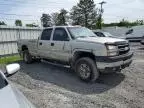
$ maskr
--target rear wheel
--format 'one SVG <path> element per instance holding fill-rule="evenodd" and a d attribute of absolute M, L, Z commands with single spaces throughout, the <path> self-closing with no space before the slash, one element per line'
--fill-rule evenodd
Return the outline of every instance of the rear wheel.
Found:
<path fill-rule="evenodd" d="M 24 62 L 28 64 L 31 63 L 32 63 L 32 57 L 28 51 L 29 50 L 25 50 L 23 53 L 23 58 Z"/>
<path fill-rule="evenodd" d="M 99 73 L 96 66 L 95 62 L 90 58 L 86 57 L 82 58 L 81 58 L 76 62 L 75 69 L 76 72 L 80 78 L 81 79 L 88 82 L 93 82 L 99 77 Z"/>

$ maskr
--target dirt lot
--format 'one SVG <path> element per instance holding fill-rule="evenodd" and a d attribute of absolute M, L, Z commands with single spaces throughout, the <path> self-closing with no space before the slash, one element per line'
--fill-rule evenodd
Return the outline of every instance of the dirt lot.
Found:
<path fill-rule="evenodd" d="M 134 52 L 134 60 L 131 66 L 123 70 L 122 73 L 118 73 L 107 75 L 101 75 L 97 82 L 93 84 L 84 83 L 77 78 L 75 74 L 70 72 L 69 68 L 58 66 L 57 66 L 47 63 L 41 62 L 43 63 L 36 63 L 30 64 L 28 65 L 21 62 L 21 71 L 15 75 L 10 78 L 10 79 L 14 84 L 16 86 L 24 93 L 27 98 L 39 108 L 144 108 L 144 48 L 138 44 L 131 44 L 131 48 Z"/>

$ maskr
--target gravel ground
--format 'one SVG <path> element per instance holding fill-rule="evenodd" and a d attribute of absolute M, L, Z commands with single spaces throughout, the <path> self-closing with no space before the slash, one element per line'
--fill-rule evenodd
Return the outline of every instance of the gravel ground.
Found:
<path fill-rule="evenodd" d="M 144 46 L 140 46 L 139 44 L 131 44 L 131 48 L 134 52 L 133 62 L 131 66 L 125 69 L 120 73 L 111 74 L 105 75 L 101 75 L 97 82 L 92 84 L 86 83 L 83 82 L 78 79 L 74 73 L 70 72 L 69 68 L 60 66 L 53 65 L 49 63 L 35 63 L 27 65 L 22 62 L 19 64 L 21 64 L 21 68 L 20 72 L 9 78 L 15 86 L 17 86 L 31 102 L 37 106 L 37 108 L 144 108 Z"/>

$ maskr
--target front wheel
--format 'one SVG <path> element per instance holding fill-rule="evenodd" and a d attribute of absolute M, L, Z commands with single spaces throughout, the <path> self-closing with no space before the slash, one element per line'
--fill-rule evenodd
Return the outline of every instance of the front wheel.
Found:
<path fill-rule="evenodd" d="M 80 78 L 81 79 L 85 81 L 90 82 L 90 81 L 93 82 L 99 77 L 99 73 L 96 66 L 95 62 L 90 58 L 86 57 L 82 58 L 81 58 L 76 62 L 75 69 L 76 72 Z"/>

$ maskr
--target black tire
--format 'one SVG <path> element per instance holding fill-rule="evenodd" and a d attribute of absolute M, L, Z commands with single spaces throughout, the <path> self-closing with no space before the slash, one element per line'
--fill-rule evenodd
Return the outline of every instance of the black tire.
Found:
<path fill-rule="evenodd" d="M 95 82 L 99 76 L 99 72 L 98 72 L 96 64 L 92 59 L 87 57 L 82 57 L 84 58 L 81 58 L 76 62 L 75 67 L 75 72 L 77 73 L 81 80 L 83 80 L 87 82 Z M 82 69 L 83 67 L 83 71 Z"/>
<path fill-rule="evenodd" d="M 24 62 L 28 64 L 32 63 L 32 57 L 28 51 L 29 50 L 25 50 L 23 53 L 23 58 Z"/>
<path fill-rule="evenodd" d="M 35 62 L 41 62 L 41 58 L 32 57 L 34 58 L 31 59 Z"/>
<path fill-rule="evenodd" d="M 34 60 L 37 62 L 41 62 L 41 60 L 42 59 L 38 58 Z"/>

